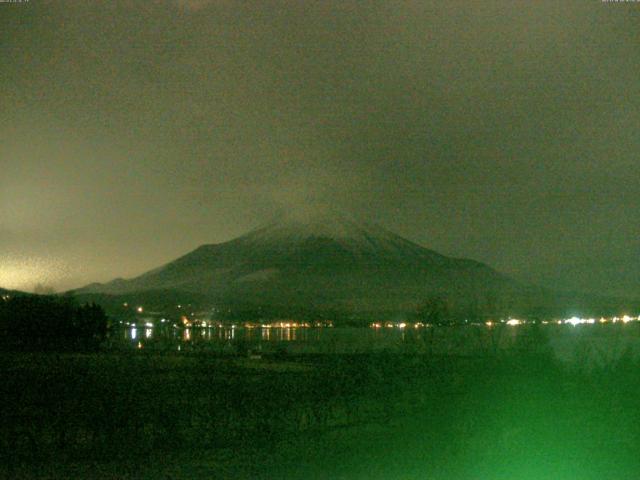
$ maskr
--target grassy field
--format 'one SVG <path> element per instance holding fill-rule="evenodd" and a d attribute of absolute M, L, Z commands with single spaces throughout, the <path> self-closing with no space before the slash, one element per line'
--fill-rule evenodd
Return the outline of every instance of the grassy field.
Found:
<path fill-rule="evenodd" d="M 468 358 L 384 354 L 343 356 L 327 355 L 252 359 L 135 351 L 130 353 L 70 354 L 2 354 L 1 359 L 1 473 L 6 478 L 116 478 L 413 479 L 615 479 L 640 478 L 640 385 L 637 363 L 628 358 L 593 371 L 560 365 L 544 352 Z"/>

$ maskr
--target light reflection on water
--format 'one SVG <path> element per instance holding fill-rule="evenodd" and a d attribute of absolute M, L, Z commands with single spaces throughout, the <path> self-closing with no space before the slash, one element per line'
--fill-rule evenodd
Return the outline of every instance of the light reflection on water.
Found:
<path fill-rule="evenodd" d="M 332 337 L 331 331 L 339 332 L 338 336 L 348 330 L 350 336 L 378 337 L 381 333 L 362 328 L 332 329 L 317 327 L 257 327 L 253 328 L 239 327 L 198 327 L 180 328 L 158 327 L 148 327 L 144 329 L 144 338 L 148 340 L 171 339 L 184 342 L 225 342 L 237 340 L 250 343 L 273 342 L 319 342 Z M 137 327 L 132 326 L 123 330 L 124 339 L 131 341 L 137 341 L 141 339 Z M 397 336 L 401 339 L 405 339 L 405 332 L 387 332 L 392 336 Z"/>
<path fill-rule="evenodd" d="M 145 328 L 143 339 L 135 326 L 131 326 L 124 330 L 124 338 L 130 345 L 137 346 L 140 341 L 145 347 L 183 351 L 196 349 L 226 352 L 241 348 L 257 349 L 265 352 L 279 350 L 286 344 L 288 352 L 365 352 L 400 348 L 404 345 L 420 345 L 425 343 L 423 332 L 418 330 L 357 328 L 347 327 L 340 328 L 277 326 L 248 327 L 242 326 L 219 326 L 176 328 L 171 326 L 156 326 L 152 328 Z"/>
<path fill-rule="evenodd" d="M 161 326 L 144 328 L 144 337 L 148 339 L 157 338 L 179 338 L 184 342 L 201 341 L 218 341 L 239 340 L 251 342 L 272 341 L 298 342 L 315 341 L 322 341 L 335 336 L 345 336 L 359 338 L 395 338 L 403 341 L 422 337 L 422 331 L 409 331 L 409 336 L 406 330 L 393 329 L 389 330 L 346 327 L 341 328 L 311 327 L 256 327 L 252 328 L 219 326 L 201 327 L 173 328 Z M 128 340 L 140 340 L 139 327 L 131 326 L 123 330 L 124 338 Z"/>
<path fill-rule="evenodd" d="M 360 353 L 380 351 L 401 351 L 409 353 L 431 353 L 441 355 L 475 355 L 485 352 L 512 348 L 528 331 L 524 326 L 499 329 L 482 326 L 437 327 L 431 328 L 365 328 L 337 327 L 333 328 L 278 326 L 248 328 L 243 326 L 173 328 L 167 325 L 145 328 L 143 337 L 135 326 L 123 328 L 124 338 L 119 334 L 112 338 L 124 340 L 124 346 L 163 349 L 183 351 L 199 350 L 223 353 L 256 350 L 264 352 L 286 351 L 292 353 Z M 618 357 L 628 348 L 640 357 L 640 324 L 621 324 L 585 326 L 577 328 L 570 325 L 550 325 L 541 327 L 548 345 L 558 358 L 569 361 L 575 358 L 577 351 L 608 352 L 610 358 Z"/>

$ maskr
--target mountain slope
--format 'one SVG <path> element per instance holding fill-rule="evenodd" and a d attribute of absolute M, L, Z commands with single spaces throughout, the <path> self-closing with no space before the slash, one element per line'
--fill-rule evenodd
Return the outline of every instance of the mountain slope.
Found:
<path fill-rule="evenodd" d="M 148 291 L 180 291 L 203 296 L 217 302 L 307 306 L 315 308 L 347 308 L 355 310 L 392 310 L 412 308 L 426 296 L 435 293 L 460 296 L 515 289 L 514 282 L 484 264 L 470 260 L 450 258 L 411 242 L 378 226 L 360 222 L 348 217 L 331 214 L 303 218 L 295 217 L 279 220 L 228 242 L 203 246 L 165 265 L 130 280 L 117 279 L 106 284 L 91 284 L 76 293 L 125 294 Z"/>

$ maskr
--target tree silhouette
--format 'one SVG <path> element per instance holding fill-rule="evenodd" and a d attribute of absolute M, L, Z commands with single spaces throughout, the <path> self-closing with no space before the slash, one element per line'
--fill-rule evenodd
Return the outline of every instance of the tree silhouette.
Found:
<path fill-rule="evenodd" d="M 17 295 L 0 303 L 0 341 L 5 348 L 30 351 L 49 350 L 76 351 L 97 349 L 107 335 L 107 317 L 103 309 L 95 304 L 79 306 L 72 297 L 65 297 L 34 295 Z"/>

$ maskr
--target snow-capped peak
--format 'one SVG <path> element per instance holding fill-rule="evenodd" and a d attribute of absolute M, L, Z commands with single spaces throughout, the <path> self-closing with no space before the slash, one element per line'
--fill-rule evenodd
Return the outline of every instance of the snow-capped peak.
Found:
<path fill-rule="evenodd" d="M 299 211 L 287 212 L 277 219 L 264 226 L 253 231 L 241 238 L 247 243 L 253 245 L 273 246 L 298 244 L 311 239 L 320 239 L 331 240 L 353 251 L 384 252 L 388 255 L 405 255 L 410 252 L 412 256 L 418 254 L 422 257 L 427 250 L 374 224 L 358 220 L 355 216 L 342 212 L 327 209 L 319 211 Z"/>

